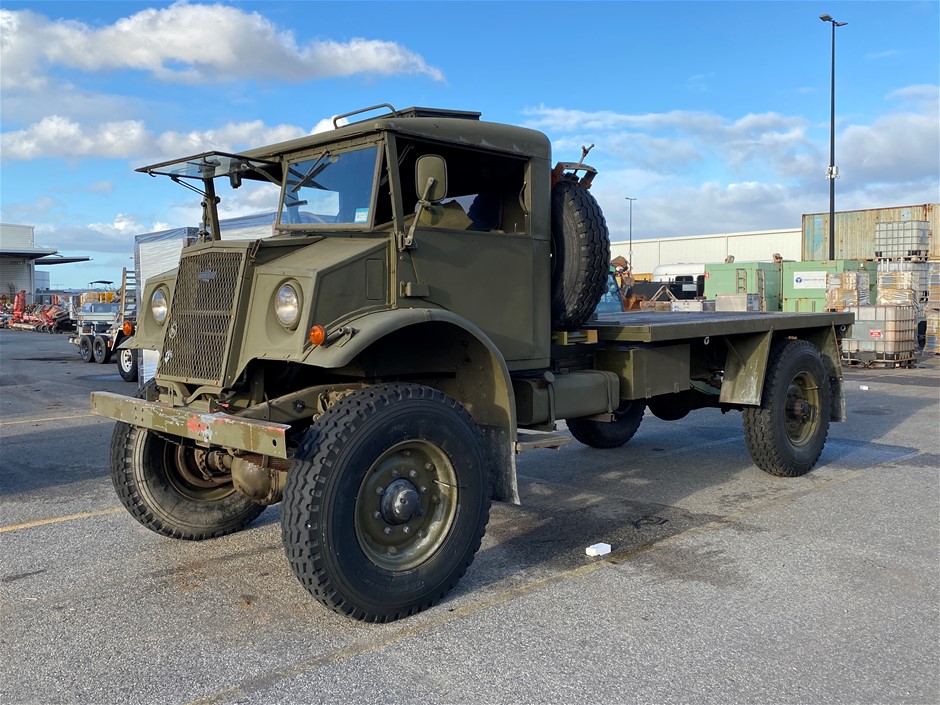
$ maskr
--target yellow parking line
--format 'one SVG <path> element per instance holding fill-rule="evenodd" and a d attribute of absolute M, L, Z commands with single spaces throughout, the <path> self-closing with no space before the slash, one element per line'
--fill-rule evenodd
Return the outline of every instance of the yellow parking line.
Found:
<path fill-rule="evenodd" d="M 19 524 L 4 526 L 0 526 L 0 533 L 5 533 L 47 525 L 87 518 L 115 514 L 123 511 L 123 507 L 113 507 L 105 509 L 64 516 L 45 518 Z"/>

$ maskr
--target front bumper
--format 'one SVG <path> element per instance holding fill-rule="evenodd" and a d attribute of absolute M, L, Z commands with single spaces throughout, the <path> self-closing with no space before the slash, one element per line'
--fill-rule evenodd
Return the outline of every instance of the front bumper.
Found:
<path fill-rule="evenodd" d="M 91 397 L 91 410 L 96 414 L 135 426 L 174 436 L 190 439 L 199 443 L 235 449 L 284 459 L 288 458 L 286 435 L 290 429 L 290 425 L 261 420 L 244 418 L 225 413 L 204 413 L 151 401 L 142 400 L 108 392 L 92 392 Z"/>

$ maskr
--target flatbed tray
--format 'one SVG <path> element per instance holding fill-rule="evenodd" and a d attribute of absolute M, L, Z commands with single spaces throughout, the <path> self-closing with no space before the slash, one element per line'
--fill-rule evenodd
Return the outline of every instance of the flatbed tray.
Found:
<path fill-rule="evenodd" d="M 642 311 L 601 314 L 585 324 L 583 328 L 597 331 L 598 339 L 634 342 L 663 342 L 712 336 L 758 333 L 768 331 L 801 329 L 851 325 L 854 321 L 854 314 L 841 312 L 798 313 L 784 312 L 673 312 Z"/>

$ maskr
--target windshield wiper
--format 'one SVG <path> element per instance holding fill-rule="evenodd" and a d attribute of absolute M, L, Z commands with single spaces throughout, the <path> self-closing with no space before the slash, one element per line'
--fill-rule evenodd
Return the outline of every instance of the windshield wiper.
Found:
<path fill-rule="evenodd" d="M 328 150 L 320 155 L 301 180 L 291 189 L 291 193 L 295 193 L 305 186 L 311 184 L 316 188 L 324 190 L 322 185 L 313 182 L 314 177 L 318 176 L 328 165 L 327 163 L 320 164 L 328 157 L 332 155 L 331 151 Z"/>

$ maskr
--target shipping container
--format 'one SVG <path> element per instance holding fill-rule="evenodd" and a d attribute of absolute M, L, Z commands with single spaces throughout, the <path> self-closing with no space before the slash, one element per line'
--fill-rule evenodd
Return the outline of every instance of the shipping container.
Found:
<path fill-rule="evenodd" d="M 940 204 L 919 205 L 835 212 L 835 256 L 836 260 L 861 259 L 872 259 L 876 257 L 876 230 L 879 223 L 901 223 L 909 221 L 923 221 L 928 223 L 928 255 L 935 257 L 940 256 L 940 245 L 937 241 L 937 220 Z M 804 214 L 802 218 L 802 260 L 829 260 L 829 212 L 814 214 Z"/>
<path fill-rule="evenodd" d="M 827 274 L 850 272 L 867 272 L 869 277 L 869 301 L 875 300 L 877 278 L 877 263 L 854 260 L 838 260 L 834 262 L 826 261 L 784 262 L 782 276 L 782 310 L 789 312 L 817 312 L 826 310 Z"/>
<path fill-rule="evenodd" d="M 713 299 L 720 294 L 756 294 L 760 300 L 760 311 L 780 311 L 781 307 L 782 262 L 735 262 L 732 263 L 709 264 L 705 266 L 705 281 L 704 294 L 706 299 Z"/>

